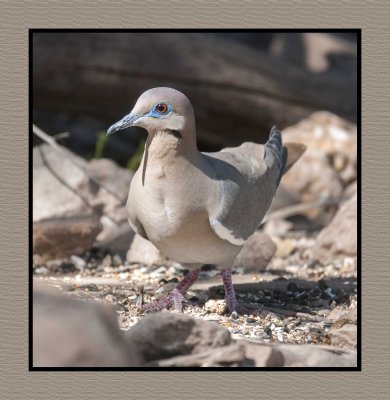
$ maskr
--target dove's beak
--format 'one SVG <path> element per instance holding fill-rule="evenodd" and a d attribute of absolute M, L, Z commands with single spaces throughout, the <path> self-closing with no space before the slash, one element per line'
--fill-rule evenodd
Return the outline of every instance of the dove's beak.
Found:
<path fill-rule="evenodd" d="M 130 113 L 114 124 L 107 130 L 107 135 L 110 135 L 118 131 L 134 125 L 134 123 L 143 115 L 138 114 L 134 114 Z"/>

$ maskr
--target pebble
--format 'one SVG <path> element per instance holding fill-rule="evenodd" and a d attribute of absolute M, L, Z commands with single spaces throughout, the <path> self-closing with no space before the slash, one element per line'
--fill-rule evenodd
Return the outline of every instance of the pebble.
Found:
<path fill-rule="evenodd" d="M 48 269 L 46 267 L 42 266 L 40 267 L 34 268 L 34 273 L 37 274 L 46 274 L 48 273 Z"/>
<path fill-rule="evenodd" d="M 113 295 L 111 294 L 109 294 L 105 296 L 105 300 L 110 303 L 114 303 L 115 299 Z"/>
<path fill-rule="evenodd" d="M 199 290 L 189 291 L 185 298 L 197 297 L 196 303 L 184 306 L 184 313 L 193 317 L 214 321 L 225 327 L 237 338 L 248 338 L 255 341 L 268 342 L 330 344 L 329 333 L 334 320 L 327 318 L 335 307 L 347 312 L 353 307 L 357 307 L 357 295 L 352 288 L 348 291 L 336 290 L 331 285 L 333 278 L 343 277 L 345 281 L 353 282 L 352 278 L 356 278 L 356 260 L 352 258 L 343 260 L 338 264 L 329 264 L 325 266 L 318 263 L 310 263 L 310 258 L 305 259 L 305 251 L 311 248 L 313 241 L 291 239 L 294 249 L 286 259 L 274 258 L 266 272 L 257 273 L 254 278 L 262 289 L 246 293 L 239 293 L 239 298 L 264 305 L 264 312 L 257 316 L 241 316 L 236 313 L 229 315 L 226 311 L 226 302 L 222 299 L 224 290 Z M 150 300 L 150 296 L 162 294 L 168 290 L 168 285 L 176 286 L 183 276 L 183 266 L 153 267 L 137 264 L 125 267 L 119 255 L 107 255 L 102 259 L 103 254 L 94 260 L 97 267 L 106 266 L 105 274 L 96 274 L 96 271 L 81 266 L 80 260 L 73 258 L 72 263 L 79 262 L 80 269 L 76 267 L 79 273 L 75 275 L 74 269 L 61 278 L 64 282 L 76 283 L 74 293 L 89 296 L 96 296 L 108 303 L 123 304 L 123 309 L 118 310 L 117 314 L 121 329 L 126 330 L 145 316 L 135 317 L 138 311 L 136 307 Z M 95 273 L 98 278 L 117 279 L 117 284 L 98 285 L 98 292 L 94 293 L 87 286 L 80 283 L 90 282 Z M 202 281 L 220 273 L 216 268 L 210 268 L 201 272 Z M 275 281 L 276 288 L 268 282 L 274 279 L 272 269 L 278 264 L 278 275 L 284 282 Z M 296 284 L 295 279 L 302 279 L 309 283 L 313 283 L 312 288 Z M 287 317 L 284 313 L 277 313 L 277 309 L 297 312 L 294 316 Z M 45 268 L 40 265 L 33 270 L 37 274 L 45 274 Z M 302 320 L 298 314 L 310 313 Z M 50 279 L 50 277 L 36 276 L 36 279 Z M 276 310 L 270 313 L 267 307 Z M 221 300 L 213 300 L 219 295 Z"/>
<path fill-rule="evenodd" d="M 119 266 L 123 265 L 123 262 L 121 258 L 118 254 L 115 254 L 113 257 L 112 262 L 113 266 Z"/>
<path fill-rule="evenodd" d="M 110 267 L 112 264 L 112 260 L 111 255 L 107 254 L 103 259 L 101 264 L 104 268 L 106 267 Z"/>
<path fill-rule="evenodd" d="M 78 256 L 74 255 L 73 254 L 70 258 L 71 261 L 78 270 L 82 271 L 85 269 L 87 264 L 86 263 L 84 259 Z"/>

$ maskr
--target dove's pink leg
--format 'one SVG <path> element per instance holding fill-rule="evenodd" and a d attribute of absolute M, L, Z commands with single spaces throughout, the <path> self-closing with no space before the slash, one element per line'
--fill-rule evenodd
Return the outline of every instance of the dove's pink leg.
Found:
<path fill-rule="evenodd" d="M 258 314 L 258 310 L 250 309 L 240 304 L 237 300 L 232 281 L 232 276 L 230 268 L 225 268 L 221 273 L 221 274 L 225 289 L 225 298 L 227 305 L 229 313 L 237 312 L 239 314 Z"/>
<path fill-rule="evenodd" d="M 143 311 L 159 311 L 170 306 L 172 304 L 174 304 L 176 311 L 181 312 L 182 310 L 182 303 L 184 300 L 184 295 L 189 288 L 194 284 L 197 279 L 199 272 L 198 268 L 189 272 L 185 278 L 178 284 L 176 288 L 171 291 L 168 295 L 163 297 L 159 299 L 144 305 L 142 308 Z"/>

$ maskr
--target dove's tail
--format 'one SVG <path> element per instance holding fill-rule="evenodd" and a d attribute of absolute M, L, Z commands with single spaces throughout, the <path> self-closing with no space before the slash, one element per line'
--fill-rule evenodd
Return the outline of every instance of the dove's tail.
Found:
<path fill-rule="evenodd" d="M 273 163 L 275 163 L 275 171 L 276 169 L 275 178 L 278 186 L 281 178 L 283 174 L 287 160 L 287 153 L 284 148 L 282 142 L 282 138 L 281 133 L 277 127 L 273 126 L 270 132 L 269 138 L 265 145 L 265 160 L 269 166 Z M 270 153 L 272 154 L 274 160 L 271 160 Z"/>
<path fill-rule="evenodd" d="M 269 153 L 272 153 L 276 164 L 276 176 L 277 186 L 279 185 L 281 178 L 292 166 L 295 162 L 299 159 L 306 149 L 305 145 L 298 143 L 287 143 L 283 145 L 281 133 L 277 127 L 273 126 L 270 132 L 269 140 L 265 143 L 265 159 L 267 162 L 267 156 L 269 159 Z"/>

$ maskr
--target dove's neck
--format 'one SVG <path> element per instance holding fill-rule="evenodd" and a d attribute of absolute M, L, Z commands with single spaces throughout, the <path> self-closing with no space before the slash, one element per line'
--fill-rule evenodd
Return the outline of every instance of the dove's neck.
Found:
<path fill-rule="evenodd" d="M 144 157 L 147 156 L 148 162 L 166 163 L 170 163 L 179 158 L 191 161 L 194 157 L 196 158 L 200 155 L 197 147 L 195 134 L 190 134 L 189 132 L 171 131 L 166 130 L 164 131 L 158 131 L 154 133 L 149 133 L 145 146 L 145 152 Z"/>

